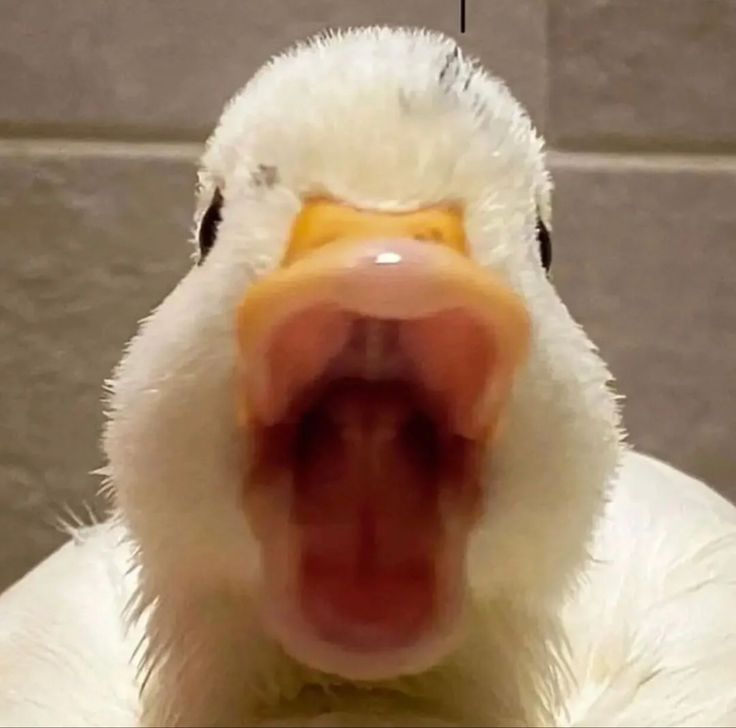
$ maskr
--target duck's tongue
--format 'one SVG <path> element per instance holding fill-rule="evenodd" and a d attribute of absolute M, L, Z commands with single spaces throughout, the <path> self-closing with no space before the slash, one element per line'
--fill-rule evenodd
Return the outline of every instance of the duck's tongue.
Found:
<path fill-rule="evenodd" d="M 307 418 L 300 434 L 294 466 L 293 522 L 299 534 L 298 588 L 305 615 L 323 639 L 360 651 L 402 647 L 415 641 L 431 624 L 436 610 L 436 559 L 442 538 L 438 494 L 440 473 L 438 432 L 428 417 L 417 410 L 416 403 L 401 383 L 372 383 L 354 379 L 341 381 L 330 387 L 313 415 Z"/>

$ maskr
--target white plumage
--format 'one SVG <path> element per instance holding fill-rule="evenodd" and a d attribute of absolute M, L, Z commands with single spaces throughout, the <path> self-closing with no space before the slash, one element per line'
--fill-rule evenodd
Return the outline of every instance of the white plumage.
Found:
<path fill-rule="evenodd" d="M 225 196 L 216 244 L 204 264 L 194 268 L 141 328 L 116 372 L 105 444 L 117 508 L 112 522 L 85 529 L 0 598 L 0 725 L 435 725 L 736 725 L 736 510 L 697 480 L 624 448 L 607 370 L 554 291 L 539 263 L 534 232 L 538 214 L 549 223 L 550 193 L 540 138 L 504 86 L 464 58 L 450 39 L 422 32 L 371 29 L 324 37 L 274 60 L 231 102 L 205 153 L 199 193 L 200 218 L 218 188 Z M 284 653 L 264 632 L 258 614 L 259 546 L 238 499 L 243 477 L 233 413 L 234 312 L 249 283 L 274 271 L 303 200 L 317 196 L 340 200 L 362 209 L 408 211 L 450 200 L 462 202 L 470 251 L 476 262 L 500 275 L 523 298 L 532 322 L 530 357 L 515 379 L 502 431 L 493 443 L 488 478 L 491 496 L 469 543 L 467 561 L 468 606 L 459 645 L 429 669 L 367 684 L 307 669 Z"/>

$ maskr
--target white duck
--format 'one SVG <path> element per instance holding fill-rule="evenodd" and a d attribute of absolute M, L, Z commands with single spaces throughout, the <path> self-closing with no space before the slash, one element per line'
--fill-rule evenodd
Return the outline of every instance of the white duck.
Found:
<path fill-rule="evenodd" d="M 105 447 L 116 512 L 110 522 L 83 530 L 0 598 L 0 724 L 5 725 L 736 725 L 736 510 L 697 480 L 624 448 L 607 369 L 557 296 L 545 273 L 550 190 L 540 138 L 506 88 L 464 57 L 452 40 L 425 32 L 369 29 L 322 37 L 273 60 L 231 102 L 205 153 L 199 195 L 198 262 L 133 339 L 115 376 Z"/>

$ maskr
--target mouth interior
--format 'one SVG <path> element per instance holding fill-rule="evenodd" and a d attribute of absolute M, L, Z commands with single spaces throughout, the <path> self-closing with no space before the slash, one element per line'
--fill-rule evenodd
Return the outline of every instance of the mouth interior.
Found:
<path fill-rule="evenodd" d="M 272 338 L 269 388 L 278 390 L 279 412 L 266 423 L 253 420 L 252 480 L 266 490 L 278 484 L 291 549 L 291 588 L 303 617 L 320 639 L 360 653 L 409 646 L 431 631 L 453 599 L 465 538 L 482 498 L 479 476 L 485 438 L 481 429 L 471 437 L 461 426 L 463 409 L 475 405 L 487 387 L 492 361 L 491 340 L 471 316 L 458 308 L 411 320 L 369 318 L 333 308 L 303 311 L 281 325 Z"/>

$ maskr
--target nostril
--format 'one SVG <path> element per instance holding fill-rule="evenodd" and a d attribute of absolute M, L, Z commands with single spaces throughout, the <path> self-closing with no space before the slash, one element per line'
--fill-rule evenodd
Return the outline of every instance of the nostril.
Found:
<path fill-rule="evenodd" d="M 423 241 L 438 243 L 443 243 L 447 242 L 446 237 L 440 229 L 436 228 L 431 228 L 429 229 L 421 230 L 413 236 L 414 240 Z"/>

